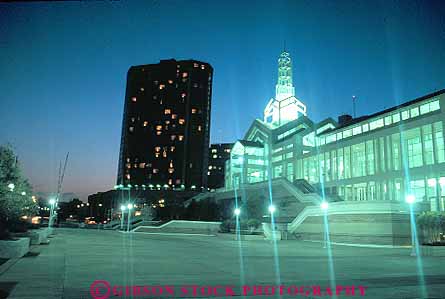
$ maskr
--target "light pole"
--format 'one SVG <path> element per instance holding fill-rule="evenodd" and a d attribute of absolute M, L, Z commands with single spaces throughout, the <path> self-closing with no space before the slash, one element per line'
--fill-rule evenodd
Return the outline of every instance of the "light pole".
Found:
<path fill-rule="evenodd" d="M 51 228 L 52 226 L 54 214 L 55 202 L 56 204 L 55 198 L 54 200 L 53 198 L 49 200 L 50 206 L 51 206 L 50 209 L 50 214 L 49 218 L 48 227 Z"/>
<path fill-rule="evenodd" d="M 236 236 L 235 240 L 240 240 L 239 234 L 240 234 L 239 220 L 239 216 L 241 212 L 240 208 L 235 208 L 234 213 L 234 214 L 236 218 Z"/>
<path fill-rule="evenodd" d="M 130 232 L 130 226 L 131 214 L 131 210 L 133 207 L 133 206 L 130 202 L 127 206 L 128 210 L 128 217 L 127 228 L 127 232 Z"/>
<path fill-rule="evenodd" d="M 413 209 L 413 203 L 414 205 L 416 199 L 414 195 L 410 194 L 406 196 L 405 200 L 408 204 L 409 205 L 410 217 L 411 237 L 411 246 L 412 244 L 411 256 L 415 256 L 417 255 L 416 252 L 417 243 L 415 239 L 415 217 Z"/>
<path fill-rule="evenodd" d="M 268 210 L 271 216 L 271 223 L 272 239 L 274 240 L 276 239 L 275 222 L 273 215 L 275 213 L 276 209 L 276 207 L 272 204 L 270 204 L 268 208 Z"/>
<path fill-rule="evenodd" d="M 126 209 L 125 205 L 121 205 L 121 230 L 125 229 L 124 228 L 123 223 L 124 222 L 125 210 Z"/>
<path fill-rule="evenodd" d="M 323 211 L 324 213 L 324 244 L 323 248 L 325 248 L 327 247 L 328 237 L 328 232 L 327 225 L 328 227 L 327 216 L 327 212 L 329 205 L 327 201 L 322 201 L 320 205 L 320 207 Z"/>

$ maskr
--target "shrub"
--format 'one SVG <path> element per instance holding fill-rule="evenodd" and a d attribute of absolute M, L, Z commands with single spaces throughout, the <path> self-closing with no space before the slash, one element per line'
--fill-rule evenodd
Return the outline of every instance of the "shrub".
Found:
<path fill-rule="evenodd" d="M 422 243 L 426 243 L 431 244 L 441 242 L 443 242 L 443 233 L 445 233 L 445 213 L 441 212 L 424 212 L 416 217 L 416 223 L 419 230 L 420 234 L 423 238 Z"/>
<path fill-rule="evenodd" d="M 253 233 L 253 231 L 257 229 L 260 226 L 261 222 L 257 219 L 249 219 L 247 222 L 247 226 L 250 232 Z"/>

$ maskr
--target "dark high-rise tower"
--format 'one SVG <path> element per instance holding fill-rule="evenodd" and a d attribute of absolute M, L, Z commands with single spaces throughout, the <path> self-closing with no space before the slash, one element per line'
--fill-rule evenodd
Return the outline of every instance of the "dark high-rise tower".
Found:
<path fill-rule="evenodd" d="M 117 184 L 166 189 L 191 189 L 200 190 L 207 187 L 207 178 L 210 119 L 213 68 L 209 64 L 193 60 L 178 61 L 172 60 L 162 60 L 157 64 L 134 66 L 129 69 L 127 79 Z"/>

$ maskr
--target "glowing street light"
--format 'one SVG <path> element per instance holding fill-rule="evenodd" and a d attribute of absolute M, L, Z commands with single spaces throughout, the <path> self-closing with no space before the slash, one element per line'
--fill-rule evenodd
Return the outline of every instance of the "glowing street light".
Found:
<path fill-rule="evenodd" d="M 272 214 L 276 211 L 276 207 L 275 206 L 271 204 L 270 206 L 269 204 L 268 211 Z"/>
<path fill-rule="evenodd" d="M 123 223 L 125 214 L 124 210 L 125 212 L 126 207 L 125 205 L 121 205 L 120 209 L 121 207 L 121 230 L 123 230 Z"/>
<path fill-rule="evenodd" d="M 410 210 L 410 214 L 411 234 L 411 246 L 412 244 L 411 256 L 416 256 L 416 249 L 415 230 L 415 221 L 413 208 L 413 204 L 414 204 L 416 199 L 414 195 L 413 194 L 409 194 L 405 197 L 405 201 L 409 204 Z"/>
<path fill-rule="evenodd" d="M 11 183 L 7 185 L 9 186 L 7 187 L 11 190 L 9 191 L 13 191 L 15 187 L 16 186 L 12 183 Z"/>
<path fill-rule="evenodd" d="M 130 232 L 130 224 L 131 214 L 131 210 L 133 207 L 133 206 L 130 202 L 127 206 L 128 210 L 128 217 L 127 228 L 127 232 Z"/>
<path fill-rule="evenodd" d="M 234 211 L 235 216 L 238 217 L 240 215 L 241 211 L 239 208 L 236 208 Z"/>
<path fill-rule="evenodd" d="M 323 201 L 320 205 L 321 209 L 323 210 L 327 210 L 329 206 L 328 202 L 327 201 Z"/>
<path fill-rule="evenodd" d="M 411 194 L 410 194 L 406 196 L 405 201 L 409 204 L 411 205 L 412 204 L 415 202 L 415 196 Z"/>
<path fill-rule="evenodd" d="M 21 192 L 21 195 L 26 196 L 26 192 L 22 191 L 24 192 Z"/>
<path fill-rule="evenodd" d="M 53 198 L 49 200 L 49 204 L 52 205 L 56 204 L 55 203 L 55 198 L 54 200 Z"/>

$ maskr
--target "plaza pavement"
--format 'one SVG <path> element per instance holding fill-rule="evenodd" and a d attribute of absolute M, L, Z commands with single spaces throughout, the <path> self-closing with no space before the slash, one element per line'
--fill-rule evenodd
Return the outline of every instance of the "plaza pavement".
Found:
<path fill-rule="evenodd" d="M 21 258 L 0 275 L 0 288 L 8 288 L 12 289 L 8 298 L 64 298 L 68 299 L 91 298 L 90 285 L 97 280 L 106 280 L 112 285 L 172 285 L 176 287 L 187 285 L 212 286 L 234 286 L 239 299 L 241 297 L 239 288 L 243 285 L 263 285 L 308 286 L 319 285 L 323 287 L 330 287 L 330 270 L 327 252 L 320 243 L 312 243 L 292 240 L 278 242 L 276 247 L 272 242 L 260 240 L 238 242 L 222 236 L 196 236 L 125 234 L 113 231 L 70 229 L 59 229 L 49 245 L 39 246 L 40 255 Z M 363 248 L 332 245 L 333 265 L 337 285 L 361 285 L 367 287 L 364 297 L 358 295 L 352 296 L 341 295 L 336 298 L 372 298 L 384 299 L 445 298 L 445 259 L 440 257 L 426 257 L 422 259 L 427 295 L 422 295 L 417 272 L 417 259 L 410 256 L 410 248 Z M 284 295 L 280 298 L 334 298 L 327 296 L 321 297 Z M 196 296 L 176 294 L 175 297 L 188 298 L 196 298 Z M 255 298 L 278 298 L 279 296 L 255 296 Z M 131 298 L 125 295 L 109 298 Z M 254 298 L 251 291 L 246 298 Z M 139 298 L 154 298 L 146 295 Z"/>

